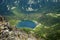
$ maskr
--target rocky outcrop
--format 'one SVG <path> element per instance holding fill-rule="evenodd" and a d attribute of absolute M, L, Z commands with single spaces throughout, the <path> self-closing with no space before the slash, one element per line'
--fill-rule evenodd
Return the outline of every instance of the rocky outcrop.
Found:
<path fill-rule="evenodd" d="M 31 33 L 27 34 L 27 33 L 21 30 L 14 27 L 13 27 L 6 25 L 1 25 L 0 28 L 0 40 L 37 40 L 36 37 L 34 37 Z"/>

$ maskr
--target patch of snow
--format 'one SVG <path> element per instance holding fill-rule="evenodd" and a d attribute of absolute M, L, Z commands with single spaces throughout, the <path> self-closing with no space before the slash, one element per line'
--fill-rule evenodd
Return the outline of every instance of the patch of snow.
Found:
<path fill-rule="evenodd" d="M 29 0 L 28 4 L 34 4 L 37 3 L 33 1 L 35 0 Z"/>
<path fill-rule="evenodd" d="M 27 9 L 26 7 L 26 11 L 37 11 L 39 9 L 33 9 L 32 7 L 28 7 Z"/>
<path fill-rule="evenodd" d="M 25 10 L 28 11 L 34 11 L 34 9 L 30 7 L 29 7 Z"/>
<path fill-rule="evenodd" d="M 13 7 L 10 9 L 15 9 L 17 7 Z"/>

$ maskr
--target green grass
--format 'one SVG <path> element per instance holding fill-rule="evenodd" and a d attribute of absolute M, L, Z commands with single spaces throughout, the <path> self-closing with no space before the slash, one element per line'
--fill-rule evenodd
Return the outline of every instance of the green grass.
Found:
<path fill-rule="evenodd" d="M 13 25 L 11 26 L 16 25 L 17 25 L 18 22 L 20 22 L 20 20 L 16 20 L 12 19 L 10 20 L 9 21 L 10 25 Z"/>

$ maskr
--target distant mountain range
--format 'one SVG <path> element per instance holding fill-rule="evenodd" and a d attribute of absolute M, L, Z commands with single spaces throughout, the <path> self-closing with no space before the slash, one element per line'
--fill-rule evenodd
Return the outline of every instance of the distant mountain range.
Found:
<path fill-rule="evenodd" d="M 11 11 L 9 11 L 15 9 L 13 8 L 18 8 L 20 11 L 25 13 L 26 12 L 35 12 L 39 11 L 40 12 L 45 12 L 43 11 L 48 12 L 60 12 L 60 0 L 0 0 L 0 15 L 4 15 L 10 13 L 11 15 Z"/>

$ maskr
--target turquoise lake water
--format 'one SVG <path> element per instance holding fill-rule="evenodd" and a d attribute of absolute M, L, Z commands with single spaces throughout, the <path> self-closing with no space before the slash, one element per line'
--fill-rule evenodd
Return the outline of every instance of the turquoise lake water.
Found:
<path fill-rule="evenodd" d="M 19 28 L 35 28 L 36 27 L 36 23 L 32 21 L 26 20 L 24 21 L 22 21 L 18 23 L 16 27 Z"/>

